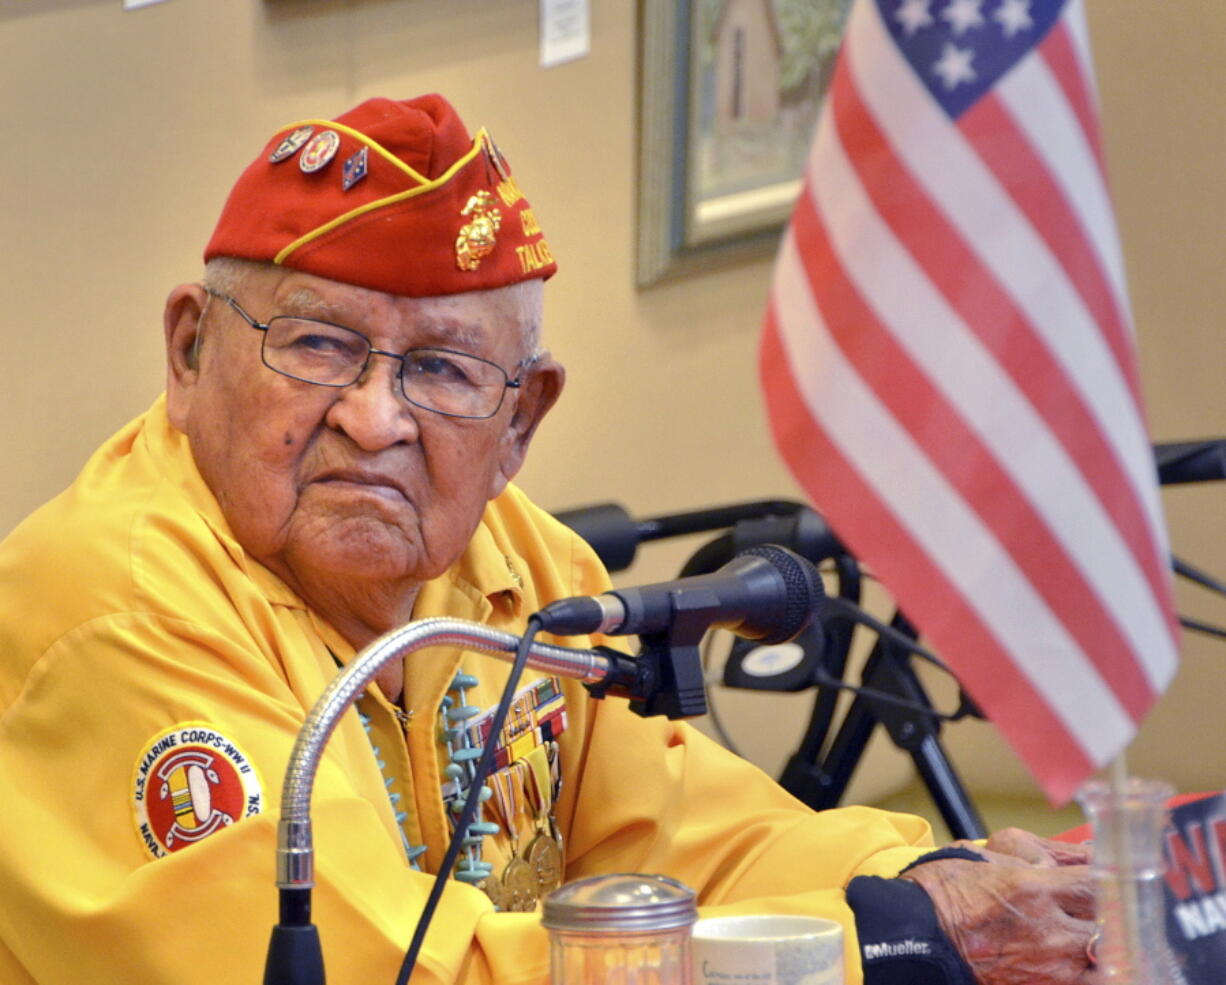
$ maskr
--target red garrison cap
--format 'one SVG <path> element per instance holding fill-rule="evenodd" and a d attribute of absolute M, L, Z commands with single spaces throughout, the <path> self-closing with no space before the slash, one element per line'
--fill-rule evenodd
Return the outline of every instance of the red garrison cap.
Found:
<path fill-rule="evenodd" d="M 279 129 L 233 187 L 206 250 L 204 260 L 225 256 L 272 262 L 333 280 L 395 294 L 422 297 L 494 288 L 554 274 L 556 265 L 529 204 L 511 176 L 510 167 L 484 129 L 472 138 L 452 106 L 438 94 L 407 100 L 370 99 L 332 121 L 311 119 Z"/>

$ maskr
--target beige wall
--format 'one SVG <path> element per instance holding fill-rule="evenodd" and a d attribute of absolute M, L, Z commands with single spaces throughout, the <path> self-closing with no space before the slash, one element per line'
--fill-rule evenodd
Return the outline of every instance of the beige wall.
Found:
<path fill-rule="evenodd" d="M 5 320 L 0 358 L 1 533 L 68 482 L 90 449 L 153 398 L 161 383 L 160 309 L 168 287 L 198 274 L 198 256 L 228 186 L 274 127 L 304 116 L 337 113 L 370 94 L 403 96 L 436 89 L 449 95 L 472 125 L 487 124 L 512 162 L 563 266 L 547 293 L 547 337 L 572 374 L 561 406 L 541 434 L 522 482 L 548 508 L 616 498 L 641 516 L 752 498 L 797 496 L 769 443 L 755 386 L 754 359 L 770 263 L 747 263 L 641 291 L 633 288 L 636 6 L 629 0 L 592 0 L 592 56 L 548 71 L 537 67 L 537 0 L 176 0 L 125 14 L 119 0 L 0 0 L 0 290 Z M 1223 253 L 1221 92 L 1226 91 L 1226 9 L 1214 0 L 1090 0 L 1109 154 L 1132 285 L 1146 393 L 1157 438 L 1226 435 L 1218 314 L 1226 288 L 1214 267 Z M 1222 786 L 1226 752 L 1213 741 L 1222 729 L 1226 650 L 1222 645 L 1189 638 L 1179 680 L 1146 727 L 1133 755 L 1137 772 L 1170 777 L 1185 788 Z M 1221 487 L 1202 486 L 1166 494 L 1176 550 L 1226 575 Z M 1033 787 L 984 725 L 953 729 L 953 752 L 978 792 L 1028 795 Z M 755 757 L 772 766 L 786 752 L 807 699 L 759 699 L 732 724 Z M 907 766 L 885 751 L 875 756 L 857 795 L 871 798 L 908 780 Z M 647 548 L 633 579 L 669 577 L 683 556 L 681 544 Z M 1183 591 L 1184 609 L 1226 622 L 1226 604 Z"/>

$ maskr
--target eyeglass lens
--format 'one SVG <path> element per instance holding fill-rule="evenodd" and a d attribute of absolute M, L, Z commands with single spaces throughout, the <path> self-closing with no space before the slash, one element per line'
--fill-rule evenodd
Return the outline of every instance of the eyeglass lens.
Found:
<path fill-rule="evenodd" d="M 415 404 L 441 413 L 469 417 L 491 417 L 500 407 L 507 381 L 506 375 L 500 367 L 477 357 L 440 348 L 423 347 L 410 350 L 403 355 L 401 381 L 404 396 Z M 265 365 L 278 372 L 307 382 L 338 387 L 350 385 L 359 379 L 370 357 L 372 347 L 364 335 L 345 327 L 307 319 L 279 316 L 268 321 L 263 348 Z"/>

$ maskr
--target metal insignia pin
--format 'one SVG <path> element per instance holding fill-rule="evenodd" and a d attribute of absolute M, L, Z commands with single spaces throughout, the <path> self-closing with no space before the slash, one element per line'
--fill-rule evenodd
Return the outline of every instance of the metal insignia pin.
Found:
<path fill-rule="evenodd" d="M 314 126 L 303 126 L 294 130 L 281 141 L 269 156 L 268 161 L 272 163 L 278 163 L 292 156 L 310 137 L 314 131 Z"/>
<path fill-rule="evenodd" d="M 491 137 L 488 133 L 485 136 L 485 147 L 487 155 L 504 181 L 510 179 L 510 174 L 509 167 L 505 158 Z"/>
<path fill-rule="evenodd" d="M 459 269 L 469 271 L 477 270 L 483 258 L 493 252 L 496 244 L 496 235 L 501 225 L 501 211 L 493 205 L 493 199 L 489 191 L 482 189 L 472 195 L 461 212 L 461 216 L 470 217 L 468 222 L 459 229 L 455 245 L 456 261 Z"/>
<path fill-rule="evenodd" d="M 316 135 L 306 146 L 299 158 L 299 167 L 303 173 L 313 173 L 323 168 L 332 160 L 340 146 L 340 138 L 338 132 L 331 130 L 325 130 Z"/>
<path fill-rule="evenodd" d="M 365 145 L 343 162 L 343 169 L 342 185 L 343 191 L 347 191 L 360 181 L 366 177 L 368 165 L 368 149 Z"/>

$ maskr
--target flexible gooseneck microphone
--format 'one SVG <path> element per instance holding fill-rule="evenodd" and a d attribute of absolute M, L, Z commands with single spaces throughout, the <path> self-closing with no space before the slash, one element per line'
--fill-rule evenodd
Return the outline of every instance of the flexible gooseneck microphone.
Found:
<path fill-rule="evenodd" d="M 807 560 L 784 548 L 769 544 L 749 548 L 712 573 L 635 588 L 617 589 L 599 596 L 562 599 L 547 605 L 539 614 L 545 631 L 558 635 L 580 635 L 598 633 L 610 635 L 649 634 L 670 630 L 681 611 L 693 622 L 730 631 L 739 636 L 769 644 L 788 642 L 802 632 L 810 623 L 825 591 L 815 568 Z"/>

